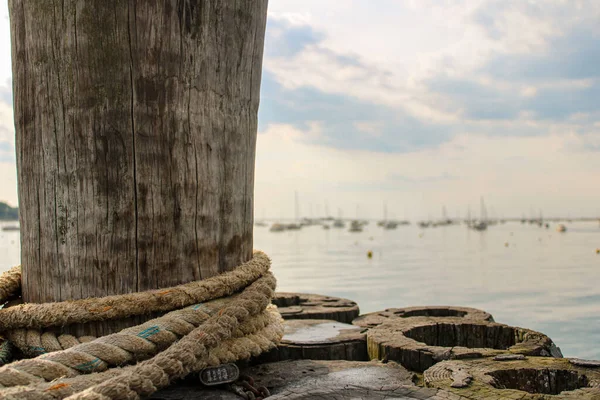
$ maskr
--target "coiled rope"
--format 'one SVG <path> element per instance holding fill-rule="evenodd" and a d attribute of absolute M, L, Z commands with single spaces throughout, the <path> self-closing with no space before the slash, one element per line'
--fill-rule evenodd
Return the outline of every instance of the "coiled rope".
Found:
<path fill-rule="evenodd" d="M 150 394 L 191 373 L 204 368 L 255 356 L 275 346 L 283 334 L 282 318 L 270 304 L 277 282 L 269 270 L 271 261 L 263 252 L 255 252 L 253 258 L 232 271 L 207 279 L 170 288 L 130 294 L 55 303 L 18 305 L 0 309 L 0 331 L 6 339 L 0 346 L 0 363 L 7 362 L 12 344 L 24 354 L 35 358 L 19 360 L 0 367 L 0 398 L 13 399 L 136 399 Z M 125 318 L 155 311 L 170 312 L 140 325 L 98 338 L 56 334 L 44 329 L 78 323 Z M 14 267 L 0 277 L 0 303 L 18 295 L 20 288 L 20 271 Z"/>

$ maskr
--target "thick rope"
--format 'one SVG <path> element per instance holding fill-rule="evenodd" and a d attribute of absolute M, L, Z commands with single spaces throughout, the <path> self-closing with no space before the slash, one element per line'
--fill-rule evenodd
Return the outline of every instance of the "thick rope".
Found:
<path fill-rule="evenodd" d="M 100 346 L 99 351 L 107 357 L 111 357 L 115 343 L 129 343 L 127 352 L 131 352 L 137 349 L 136 354 L 143 354 L 156 353 L 159 349 L 167 347 L 180 337 L 188 333 L 225 305 L 233 297 L 228 297 L 194 305 L 184 309 L 171 312 L 159 318 L 148 321 L 140 325 L 97 339 L 90 336 L 76 337 L 65 334 L 57 336 L 54 332 L 44 332 L 40 330 L 28 329 L 16 329 L 7 333 L 8 339 L 21 351 L 28 356 L 35 357 L 46 353 L 69 349 L 75 351 L 89 347 L 91 345 L 75 347 L 82 343 L 94 342 L 90 344 L 96 347 Z M 130 360 L 119 360 L 112 364 L 119 365 Z M 113 355 L 118 358 L 118 354 Z"/>
<path fill-rule="evenodd" d="M 233 298 L 217 300 L 213 302 L 190 307 L 183 310 L 170 313 L 158 319 L 152 320 L 133 328 L 126 329 L 118 333 L 102 337 L 87 343 L 79 344 L 67 350 L 48 353 L 32 359 L 21 360 L 0 368 L 0 385 L 6 386 L 26 385 L 43 379 L 49 381 L 65 376 L 71 377 L 79 374 L 103 371 L 110 367 L 119 366 L 146 359 L 164 349 L 206 322 L 210 316 L 222 311 L 239 297 L 246 293 L 268 287 L 274 290 L 275 278 L 269 273 L 246 288 L 242 294 Z"/>
<path fill-rule="evenodd" d="M 0 310 L 0 332 L 22 328 L 36 329 L 106 320 L 122 319 L 137 315 L 147 314 L 149 310 L 157 312 L 166 312 L 208 300 L 230 295 L 242 289 L 265 273 L 270 268 L 270 261 L 264 253 L 256 251 L 252 259 L 231 271 L 213 277 L 168 288 L 128 294 L 53 303 L 33 304 L 23 304 Z M 14 268 L 9 271 L 11 278 L 7 280 L 13 285 L 16 274 Z M 0 288 L 0 295 L 4 292 Z"/>
<path fill-rule="evenodd" d="M 38 357 L 11 363 L 0 368 L 0 398 L 63 398 L 69 394 L 78 398 L 126 399 L 147 395 L 192 372 L 226 360 L 233 361 L 250 357 L 275 346 L 282 336 L 281 317 L 265 310 L 271 301 L 276 283 L 275 279 L 269 271 L 270 261 L 264 253 L 256 252 L 253 259 L 232 271 L 206 280 L 155 291 L 58 303 L 14 306 L 0 311 L 0 331 L 26 355 Z M 146 314 L 151 311 L 167 311 L 182 307 L 186 307 L 121 332 L 99 338 L 59 335 L 39 328 Z M 19 272 L 11 269 L 11 278 L 1 282 L 6 282 L 6 296 L 14 296 L 14 275 Z M 117 368 L 135 362 L 139 362 L 136 366 Z M 52 382 L 51 386 L 45 388 L 46 382 Z M 243 292 L 231 296 L 244 287 Z M 224 296 L 230 297 L 207 301 Z"/>
<path fill-rule="evenodd" d="M 273 308 L 262 314 L 262 318 L 256 318 L 240 326 L 242 334 L 237 333 L 236 337 L 222 342 L 216 347 L 209 350 L 207 366 L 214 366 L 256 356 L 275 347 L 275 343 L 283 336 L 283 327 L 280 314 Z M 81 375 L 71 378 L 62 378 L 54 381 L 14 387 L 2 390 L 0 393 L 3 399 L 29 399 L 33 400 L 48 399 L 62 399 L 108 380 L 128 371 L 134 367 L 128 366 L 121 369 L 113 368 L 101 373 L 95 373 L 88 375 Z M 198 369 L 190 372 L 198 372 Z"/>
<path fill-rule="evenodd" d="M 13 297 L 17 296 L 20 290 L 21 286 L 21 270 L 20 266 L 16 266 L 3 273 L 0 277 L 0 304 L 3 304 L 7 301 Z"/>
<path fill-rule="evenodd" d="M 1 366 L 11 361 L 13 356 L 13 345 L 7 340 L 3 338 L 0 338 L 0 366 Z"/>
<path fill-rule="evenodd" d="M 221 312 L 210 318 L 202 327 L 198 328 L 163 352 L 149 360 L 140 363 L 126 372 L 68 398 L 72 400 L 95 399 L 101 400 L 118 399 L 138 399 L 141 395 L 147 396 L 159 389 L 167 386 L 174 380 L 185 377 L 189 372 L 208 366 L 208 349 L 213 348 L 220 342 L 231 338 L 237 326 L 269 305 L 275 289 L 263 283 L 256 291 L 243 293 Z"/>

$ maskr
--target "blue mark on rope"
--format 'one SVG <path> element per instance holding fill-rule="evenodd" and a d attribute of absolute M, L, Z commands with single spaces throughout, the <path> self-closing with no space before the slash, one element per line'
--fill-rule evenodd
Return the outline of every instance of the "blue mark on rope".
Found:
<path fill-rule="evenodd" d="M 200 310 L 206 313 L 210 313 L 209 314 L 212 312 L 211 308 L 202 303 L 200 303 L 191 307 L 194 311 Z"/>
<path fill-rule="evenodd" d="M 92 371 L 101 363 L 101 359 L 95 358 L 94 360 L 84 363 L 78 365 L 74 367 L 72 367 L 83 372 L 87 372 Z"/>
<path fill-rule="evenodd" d="M 137 334 L 137 336 L 138 336 L 145 339 L 160 332 L 160 328 L 157 326 L 153 326 L 144 330 Z"/>
<path fill-rule="evenodd" d="M 37 346 L 31 346 L 30 349 L 33 352 L 41 354 L 45 354 L 46 352 L 45 348 Z"/>

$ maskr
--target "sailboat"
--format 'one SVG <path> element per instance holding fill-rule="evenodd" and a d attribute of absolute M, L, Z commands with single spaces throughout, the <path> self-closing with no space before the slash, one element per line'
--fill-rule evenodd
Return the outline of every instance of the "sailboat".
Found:
<path fill-rule="evenodd" d="M 388 204 L 384 203 L 383 217 L 383 221 L 379 221 L 377 225 L 382 227 L 387 230 L 397 229 L 398 223 L 394 221 L 388 221 L 387 205 Z"/>
<path fill-rule="evenodd" d="M 349 232 L 361 232 L 363 231 L 363 227 L 360 221 L 356 220 L 355 220 L 351 222 L 351 225 L 349 229 Z"/>
<path fill-rule="evenodd" d="M 302 227 L 302 225 L 299 221 L 299 209 L 298 198 L 298 194 L 299 193 L 295 192 L 295 219 L 294 223 L 288 224 L 286 228 L 289 230 L 300 230 Z"/>
<path fill-rule="evenodd" d="M 487 229 L 488 225 L 487 220 L 487 215 L 484 204 L 483 197 L 480 198 L 480 203 L 481 211 L 480 220 L 473 224 L 472 228 L 478 231 L 482 231 Z"/>
<path fill-rule="evenodd" d="M 468 228 L 471 228 L 473 224 L 472 218 L 471 215 L 471 208 L 469 204 L 467 212 L 467 217 L 466 224 Z"/>
<path fill-rule="evenodd" d="M 332 226 L 335 228 L 344 228 L 345 226 L 345 224 L 343 220 L 342 219 L 342 213 L 340 208 L 338 208 L 338 217 L 334 222 Z"/>
<path fill-rule="evenodd" d="M 453 222 L 447 215 L 447 211 L 445 206 L 443 206 L 442 209 L 442 218 L 439 222 L 435 223 L 435 226 L 447 226 L 452 224 Z"/>
<path fill-rule="evenodd" d="M 262 217 L 260 220 L 256 220 L 254 224 L 255 226 L 260 227 L 265 227 L 269 225 L 265 222 L 265 220 L 264 215 L 265 217 L 265 212 L 263 208 L 262 213 Z"/>

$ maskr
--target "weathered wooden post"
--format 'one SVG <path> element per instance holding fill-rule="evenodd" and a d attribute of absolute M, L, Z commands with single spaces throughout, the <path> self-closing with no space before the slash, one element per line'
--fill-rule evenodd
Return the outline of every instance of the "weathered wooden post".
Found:
<path fill-rule="evenodd" d="M 150 1 L 122 0 L 9 0 L 11 26 L 14 98 L 24 298 L 28 302 L 49 302 L 119 294 L 170 286 L 215 275 L 250 259 L 252 252 L 254 162 L 267 0 L 172 0 Z M 87 331 L 95 335 L 122 326 L 117 323 L 101 323 Z"/>

